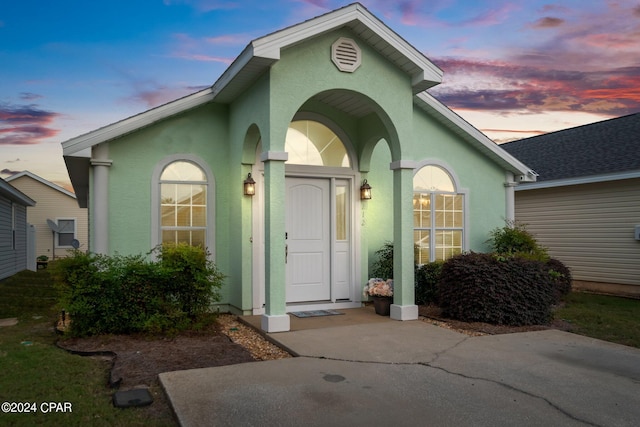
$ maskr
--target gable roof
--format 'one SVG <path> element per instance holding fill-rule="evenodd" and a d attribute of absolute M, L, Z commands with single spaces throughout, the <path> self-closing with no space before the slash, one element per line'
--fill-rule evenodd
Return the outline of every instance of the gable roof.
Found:
<path fill-rule="evenodd" d="M 69 140 L 62 143 L 64 157 L 76 192 L 80 200 L 84 199 L 88 186 L 87 178 L 80 176 L 89 168 L 88 149 L 96 145 L 122 136 L 172 116 L 212 101 L 224 103 L 231 102 L 279 59 L 282 50 L 296 45 L 306 40 L 340 28 L 348 28 L 411 77 L 415 104 L 429 113 L 506 169 L 517 175 L 519 181 L 535 181 L 535 176 L 528 167 L 503 150 L 499 146 L 430 95 L 424 91 L 442 82 L 443 72 L 419 51 L 358 3 L 354 3 L 342 8 L 275 32 L 250 42 L 229 67 L 211 87 Z"/>
<path fill-rule="evenodd" d="M 76 199 L 76 195 L 60 186 L 49 181 L 43 178 L 28 171 L 23 171 L 12 175 L 5 179 L 8 183 L 24 176 L 28 177 L 43 184 L 72 198 Z"/>
<path fill-rule="evenodd" d="M 581 183 L 602 181 L 636 176 L 640 178 L 640 113 L 630 115 L 554 132 L 507 143 L 500 145 L 509 153 L 530 166 L 539 174 L 538 183 L 526 185 L 522 188 L 538 188 Z"/>
<path fill-rule="evenodd" d="M 4 180 L 5 179 L 0 178 L 0 196 L 10 200 L 24 206 L 35 206 L 36 202 Z"/>
<path fill-rule="evenodd" d="M 367 42 L 382 55 L 386 57 L 411 76 L 411 82 L 415 94 L 438 84 L 442 81 L 443 72 L 420 52 L 368 11 L 365 7 L 357 2 L 344 7 L 251 41 L 240 54 L 211 87 L 77 137 L 62 143 L 64 155 L 72 155 L 98 144 L 121 136 L 166 118 L 214 100 L 223 103 L 231 102 L 279 59 L 281 51 L 309 39 L 340 28 L 348 28 Z"/>

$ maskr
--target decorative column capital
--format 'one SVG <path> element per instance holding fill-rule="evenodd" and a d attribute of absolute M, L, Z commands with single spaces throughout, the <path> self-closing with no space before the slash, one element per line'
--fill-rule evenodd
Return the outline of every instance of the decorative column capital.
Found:
<path fill-rule="evenodd" d="M 390 170 L 407 169 L 415 169 L 417 166 L 417 162 L 416 162 L 412 160 L 398 160 L 390 163 Z"/>
<path fill-rule="evenodd" d="M 262 162 L 273 161 L 281 161 L 286 162 L 288 159 L 288 152 L 272 151 L 265 151 L 267 152 L 262 152 L 260 158 Z"/>
<path fill-rule="evenodd" d="M 90 160 L 90 164 L 93 166 L 104 166 L 108 167 L 112 166 L 113 161 L 111 160 L 105 159 L 101 159 L 91 158 Z"/>

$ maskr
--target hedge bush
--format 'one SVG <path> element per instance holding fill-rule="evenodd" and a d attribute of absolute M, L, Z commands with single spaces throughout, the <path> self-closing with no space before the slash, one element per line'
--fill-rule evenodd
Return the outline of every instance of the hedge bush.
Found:
<path fill-rule="evenodd" d="M 440 261 L 436 261 L 417 266 L 416 265 L 415 274 L 415 304 L 420 305 L 426 305 L 438 302 L 438 285 L 441 275 L 444 262 Z"/>
<path fill-rule="evenodd" d="M 168 245 L 155 249 L 157 261 L 148 261 L 143 255 L 123 256 L 119 255 L 109 256 L 86 253 L 76 251 L 69 257 L 58 260 L 54 269 L 54 279 L 61 292 L 60 306 L 70 314 L 71 321 L 70 335 L 83 336 L 108 333 L 123 334 L 138 332 L 173 332 L 187 328 L 196 317 L 209 311 L 212 303 L 219 300 L 219 291 L 224 277 L 207 257 L 206 251 L 186 245 Z"/>
<path fill-rule="evenodd" d="M 491 254 L 467 253 L 450 258 L 443 266 L 438 291 L 439 304 L 445 316 L 469 322 L 474 321 L 516 326 L 548 323 L 552 315 L 552 306 L 556 301 L 556 283 L 550 274 L 546 263 L 519 257 L 502 257 Z"/>

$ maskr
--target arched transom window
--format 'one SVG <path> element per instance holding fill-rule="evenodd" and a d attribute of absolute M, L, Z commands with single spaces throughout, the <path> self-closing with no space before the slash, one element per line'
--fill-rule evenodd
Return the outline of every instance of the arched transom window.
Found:
<path fill-rule="evenodd" d="M 413 182 L 414 192 L 413 202 L 414 222 L 414 241 L 417 248 L 417 264 L 423 264 L 437 260 L 445 260 L 463 251 L 464 216 L 464 195 L 458 194 L 454 183 L 447 171 L 440 167 L 431 164 L 420 169 L 414 176 Z"/>
<path fill-rule="evenodd" d="M 304 120 L 292 121 L 289 127 L 286 136 L 285 147 L 289 157 L 286 163 L 291 164 L 320 166 L 343 167 L 349 167 L 351 166 L 348 154 L 344 145 L 340 138 L 330 129 L 326 126 L 316 121 Z"/>
<path fill-rule="evenodd" d="M 203 170 L 192 162 L 180 160 L 171 163 L 163 169 L 160 178 L 161 243 L 186 243 L 193 246 L 207 247 L 206 237 L 207 233 L 207 178 Z"/>

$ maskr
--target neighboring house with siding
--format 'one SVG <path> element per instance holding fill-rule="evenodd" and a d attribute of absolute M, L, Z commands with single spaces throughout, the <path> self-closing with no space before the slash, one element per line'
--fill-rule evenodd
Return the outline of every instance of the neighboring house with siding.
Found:
<path fill-rule="evenodd" d="M 428 94 L 425 90 L 442 82 L 442 71 L 360 4 L 353 4 L 252 41 L 212 87 L 62 143 L 64 158 L 80 205 L 90 207 L 90 250 L 100 253 L 140 254 L 164 242 L 183 242 L 207 247 L 220 270 L 227 276 L 222 292 L 221 310 L 262 315 L 262 328 L 269 332 L 290 330 L 289 311 L 361 307 L 363 289 L 377 250 L 388 240 L 394 243 L 394 300 L 390 317 L 401 321 L 419 318 L 414 296 L 414 245 L 419 245 L 421 262 L 446 258 L 461 251 L 485 251 L 489 232 L 513 214 L 513 185 L 535 179 L 529 168 Z M 360 194 L 368 184 L 372 187 L 371 199 Z M 243 191 L 244 182 L 256 181 L 252 191 Z"/>
<path fill-rule="evenodd" d="M 78 241 L 82 249 L 88 249 L 88 209 L 79 207 L 75 194 L 51 182 L 28 171 L 22 171 L 7 178 L 5 180 L 38 203 L 34 206 L 27 208 L 27 221 L 35 227 L 36 239 L 36 256 L 46 255 L 50 260 L 68 255 L 69 250 L 73 248 L 72 243 L 74 239 Z M 58 232 L 53 233 L 46 220 L 52 220 L 57 226 Z"/>
<path fill-rule="evenodd" d="M 32 207 L 36 202 L 4 180 L 0 178 L 0 279 L 3 279 L 28 268 L 28 236 L 27 207 Z"/>
<path fill-rule="evenodd" d="M 629 115 L 508 143 L 500 146 L 539 174 L 537 182 L 519 185 L 515 191 L 516 219 L 525 224 L 543 246 L 547 247 L 551 255 L 561 260 L 572 269 L 575 288 L 611 293 L 640 296 L 640 242 L 636 234 L 640 225 L 640 113 Z"/>

